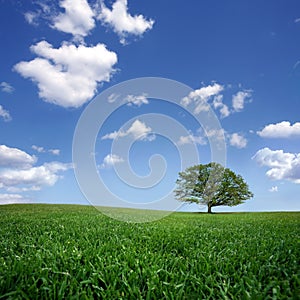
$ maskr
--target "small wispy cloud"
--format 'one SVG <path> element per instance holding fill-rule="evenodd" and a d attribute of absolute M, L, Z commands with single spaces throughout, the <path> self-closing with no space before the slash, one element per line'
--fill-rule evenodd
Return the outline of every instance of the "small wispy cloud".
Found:
<path fill-rule="evenodd" d="M 269 192 L 278 192 L 278 186 L 272 186 L 269 190 Z"/>
<path fill-rule="evenodd" d="M 124 162 L 124 159 L 121 157 L 115 154 L 109 154 L 103 159 L 103 163 L 99 166 L 101 170 L 102 169 L 105 169 L 110 168 L 117 164 Z"/>
<path fill-rule="evenodd" d="M 12 93 L 14 90 L 13 86 L 12 85 L 8 83 L 3 81 L 3 82 L 0 83 L 0 87 L 1 91 L 8 93 Z"/>
<path fill-rule="evenodd" d="M 0 106 L 0 117 L 6 122 L 7 122 L 12 120 L 12 118 L 10 114 L 8 110 L 7 112 L 6 108 L 5 110 L 1 104 Z"/>
<path fill-rule="evenodd" d="M 31 148 L 39 153 L 50 153 L 54 155 L 58 155 L 60 154 L 60 150 L 58 149 L 45 149 L 45 148 L 40 146 L 32 145 L 32 147 Z"/>
<path fill-rule="evenodd" d="M 128 95 L 125 99 L 126 103 L 127 101 L 129 106 L 134 105 L 138 106 L 139 107 L 144 104 L 149 104 L 146 93 L 141 95 Z"/>

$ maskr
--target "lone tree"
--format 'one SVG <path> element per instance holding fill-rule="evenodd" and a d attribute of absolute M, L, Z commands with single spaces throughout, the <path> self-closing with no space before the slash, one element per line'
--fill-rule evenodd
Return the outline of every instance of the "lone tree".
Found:
<path fill-rule="evenodd" d="M 217 206 L 235 206 L 242 203 L 249 198 L 253 197 L 253 193 L 249 189 L 248 185 L 240 175 L 236 175 L 233 171 L 217 163 L 211 163 L 207 164 L 202 164 L 187 168 L 185 171 L 179 173 L 179 177 L 176 182 L 177 184 L 175 191 L 176 198 L 180 201 L 191 203 L 202 204 L 207 205 L 208 209 L 208 213 L 212 213 L 211 208 Z"/>

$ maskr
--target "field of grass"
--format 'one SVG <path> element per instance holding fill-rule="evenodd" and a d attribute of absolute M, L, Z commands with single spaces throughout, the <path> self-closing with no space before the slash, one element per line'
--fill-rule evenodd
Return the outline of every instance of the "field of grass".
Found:
<path fill-rule="evenodd" d="M 176 213 L 156 222 L 135 224 L 117 221 L 101 214 L 93 207 L 69 205 L 32 205 L 12 205 L 0 206 L 0 299 L 177 299 L 299 299 L 300 283 L 299 257 L 300 213 L 271 213 L 208 214 Z"/>

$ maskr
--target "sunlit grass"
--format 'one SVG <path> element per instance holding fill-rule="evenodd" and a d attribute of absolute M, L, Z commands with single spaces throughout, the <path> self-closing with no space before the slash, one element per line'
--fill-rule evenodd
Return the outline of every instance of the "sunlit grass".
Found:
<path fill-rule="evenodd" d="M 81 299 L 267 299 L 299 299 L 299 251 L 300 213 L 263 213 L 217 214 L 212 215 L 185 213 L 175 213 L 157 222 L 135 224 L 116 221 L 101 214 L 92 207 L 69 205 L 9 205 L 0 207 L 0 299 L 62 299 L 66 298 Z"/>

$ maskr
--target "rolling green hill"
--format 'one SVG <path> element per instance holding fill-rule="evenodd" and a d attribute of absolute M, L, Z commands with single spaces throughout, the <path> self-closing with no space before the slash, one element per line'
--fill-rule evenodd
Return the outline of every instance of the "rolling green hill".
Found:
<path fill-rule="evenodd" d="M 300 213 L 249 213 L 215 214 L 175 213 L 156 222 L 134 224 L 118 221 L 101 214 L 94 207 L 70 205 L 25 205 L 0 205 L 0 299 L 178 299 L 299 299 L 300 280 L 299 255 Z M 123 210 L 134 215 L 136 211 Z M 144 214 L 160 213 L 151 211 Z"/>

